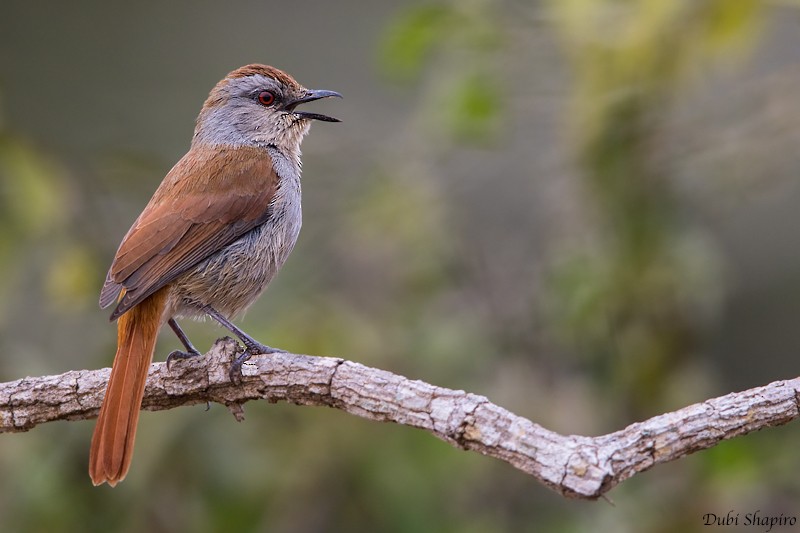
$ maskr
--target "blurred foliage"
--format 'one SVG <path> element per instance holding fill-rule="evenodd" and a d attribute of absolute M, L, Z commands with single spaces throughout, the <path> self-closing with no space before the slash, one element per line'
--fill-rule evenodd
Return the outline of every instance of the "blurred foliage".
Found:
<path fill-rule="evenodd" d="M 469 2 L 425 3 L 405 10 L 387 30 L 379 50 L 379 65 L 382 73 L 390 80 L 406 83 L 419 82 L 424 72 L 436 72 L 437 94 L 430 100 L 431 112 L 457 140 L 468 143 L 484 143 L 494 138 L 502 124 L 503 86 L 493 63 L 502 50 L 503 36 L 494 1 L 471 1 Z"/>
<path fill-rule="evenodd" d="M 9 232 L 8 238 L 21 235 L 40 236 L 52 230 L 54 226 L 63 221 L 64 214 L 59 201 L 61 196 L 59 192 L 60 186 L 53 164 L 44 157 L 25 144 L 6 135 L 0 141 L 0 164 L 2 164 L 3 188 L 0 198 L 3 202 L 3 227 Z"/>
<path fill-rule="evenodd" d="M 93 253 L 87 243 L 82 240 L 72 222 L 75 206 L 74 193 L 78 189 L 61 163 L 27 141 L 0 129 L 0 303 L 0 348 L 7 353 L 15 352 L 13 342 L 25 341 L 26 334 L 38 335 L 39 320 L 52 314 L 68 313 L 77 318 L 89 306 L 99 273 Z M 37 302 L 37 310 L 42 313 L 37 319 L 25 320 L 26 314 L 18 311 L 30 302 Z"/>
<path fill-rule="evenodd" d="M 623 407 L 639 418 L 672 404 L 663 397 L 671 375 L 696 348 L 696 339 L 704 324 L 695 310 L 707 310 L 719 300 L 719 278 L 713 244 L 698 232 L 681 224 L 677 216 L 678 206 L 670 189 L 669 168 L 659 159 L 657 139 L 670 106 L 670 97 L 689 72 L 697 72 L 714 58 L 755 39 L 761 3 L 753 0 L 732 3 L 725 0 L 696 1 L 652 0 L 633 2 L 613 0 L 569 0 L 550 3 L 554 17 L 574 66 L 573 125 L 585 182 L 595 204 L 601 226 L 591 250 L 578 252 L 554 269 L 550 307 L 563 338 L 570 339 L 602 369 L 603 383 L 614 383 Z"/>
<path fill-rule="evenodd" d="M 550 7 L 574 65 L 577 78 L 574 90 L 574 101 L 582 138 L 591 144 L 591 139 L 611 135 L 601 132 L 621 119 L 635 127 L 641 113 L 657 113 L 664 103 L 660 99 L 665 98 L 688 73 L 699 73 L 713 59 L 731 59 L 740 57 L 741 47 L 754 41 L 760 25 L 763 2 L 748 0 L 733 2 L 722 0 L 645 0 L 634 2 L 623 0 L 565 0 L 551 2 Z"/>
<path fill-rule="evenodd" d="M 64 221 L 65 213 L 60 201 L 63 196 L 63 186 L 56 163 L 4 130 L 0 124 L 0 300 L 7 303 L 11 301 L 9 289 L 17 284 L 24 272 L 21 267 L 31 260 L 26 243 L 32 240 L 40 240 L 50 237 Z M 7 305 L 0 305 L 0 325 L 4 323 L 3 316 L 11 307 Z M 27 260 L 19 261 L 20 256 L 27 256 Z"/>
<path fill-rule="evenodd" d="M 425 64 L 425 61 L 432 52 L 435 45 L 440 44 L 450 36 L 453 29 L 458 26 L 456 12 L 449 6 L 442 4 L 428 4 L 409 9 L 399 15 L 392 25 L 386 29 L 380 53 L 383 73 L 397 81 L 410 82 L 418 78 Z"/>

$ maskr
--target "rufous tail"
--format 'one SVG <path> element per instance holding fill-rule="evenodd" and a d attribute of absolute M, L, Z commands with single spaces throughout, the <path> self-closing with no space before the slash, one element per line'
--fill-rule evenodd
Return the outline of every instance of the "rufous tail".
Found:
<path fill-rule="evenodd" d="M 166 289 L 161 289 L 118 318 L 118 345 L 104 399 L 91 442 L 89 465 L 89 473 L 94 486 L 106 482 L 112 487 L 125 478 L 131 463 L 137 426 L 148 370 L 152 359 L 158 332 L 162 323 L 167 293 Z"/>

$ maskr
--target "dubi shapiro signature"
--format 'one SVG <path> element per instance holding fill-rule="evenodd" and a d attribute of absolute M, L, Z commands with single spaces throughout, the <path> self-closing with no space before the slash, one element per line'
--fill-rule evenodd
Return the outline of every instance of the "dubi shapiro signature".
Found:
<path fill-rule="evenodd" d="M 765 514 L 760 510 L 749 512 L 743 514 L 734 510 L 730 510 L 725 514 L 707 513 L 703 515 L 703 525 L 708 526 L 759 526 L 764 527 L 763 531 L 770 532 L 776 526 L 795 526 L 797 522 L 797 517 L 793 515 L 786 515 L 782 513 L 775 515 Z"/>

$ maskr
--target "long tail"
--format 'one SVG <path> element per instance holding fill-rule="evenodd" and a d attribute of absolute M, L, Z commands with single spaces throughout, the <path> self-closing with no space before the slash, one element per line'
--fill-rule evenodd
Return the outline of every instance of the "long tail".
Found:
<path fill-rule="evenodd" d="M 161 289 L 121 316 L 118 321 L 118 346 L 106 392 L 91 442 L 89 465 L 89 473 L 94 486 L 106 482 L 113 487 L 126 476 L 132 459 L 136 430 L 148 371 L 155 347 L 158 332 L 162 323 L 167 294 L 166 289 Z"/>

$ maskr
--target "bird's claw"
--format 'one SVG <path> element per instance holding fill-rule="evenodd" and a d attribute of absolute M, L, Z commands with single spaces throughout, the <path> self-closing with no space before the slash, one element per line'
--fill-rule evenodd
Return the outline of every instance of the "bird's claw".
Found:
<path fill-rule="evenodd" d="M 240 385 L 243 379 L 242 372 L 242 365 L 246 362 L 254 355 L 270 354 L 275 353 L 288 353 L 284 350 L 275 348 L 253 341 L 254 342 L 245 342 L 245 351 L 235 359 L 234 360 L 229 371 L 229 376 L 232 383 L 236 385 Z"/>
<path fill-rule="evenodd" d="M 168 373 L 170 370 L 170 366 L 173 360 L 178 359 L 187 359 L 202 356 L 200 352 L 195 349 L 187 351 L 175 350 L 171 352 L 168 356 L 166 360 L 166 365 Z"/>

